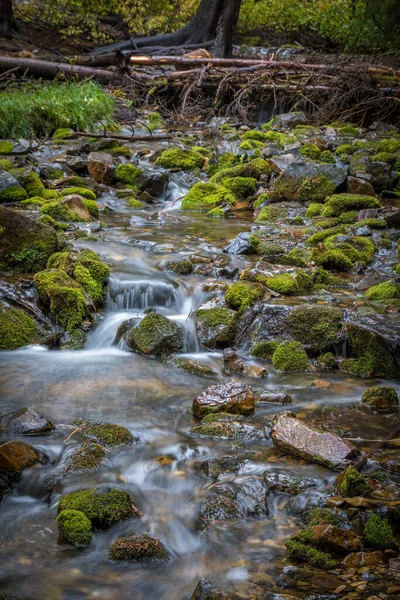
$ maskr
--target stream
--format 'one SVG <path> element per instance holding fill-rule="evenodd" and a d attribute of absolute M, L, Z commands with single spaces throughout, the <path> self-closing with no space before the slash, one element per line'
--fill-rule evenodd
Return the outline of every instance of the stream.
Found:
<path fill-rule="evenodd" d="M 179 202 L 191 185 L 173 173 L 165 195 L 154 205 L 140 211 L 131 211 L 110 193 L 98 197 L 99 202 L 108 205 L 112 212 L 101 216 L 107 227 L 95 241 L 77 242 L 82 247 L 94 249 L 111 268 L 106 304 L 87 340 L 83 350 L 49 350 L 39 347 L 1 353 L 0 374 L 1 414 L 29 406 L 59 427 L 51 435 L 27 439 L 46 455 L 46 463 L 24 472 L 18 485 L 2 502 L 0 512 L 0 589 L 16 596 L 38 600 L 131 599 L 140 600 L 188 600 L 201 577 L 208 578 L 221 589 L 244 598 L 275 598 L 274 594 L 295 592 L 298 598 L 329 590 L 329 580 L 299 582 L 293 562 L 285 558 L 285 541 L 298 530 L 300 513 L 311 498 L 325 495 L 336 474 L 326 469 L 276 450 L 270 439 L 242 441 L 200 439 L 189 432 L 196 423 L 191 411 L 193 399 L 210 384 L 237 380 L 250 384 L 254 391 L 285 390 L 295 398 L 290 408 L 299 418 L 343 428 L 344 438 L 374 440 L 384 438 L 392 417 L 387 414 L 373 414 L 359 402 L 366 381 L 340 372 L 278 373 L 269 362 L 267 378 L 223 374 L 223 351 L 209 351 L 199 345 L 191 313 L 210 297 L 203 289 L 204 278 L 194 274 L 182 276 L 164 269 L 168 261 L 196 254 L 214 257 L 240 232 L 250 230 L 254 219 L 248 217 L 220 220 L 193 213 L 190 221 L 160 224 L 151 218 L 156 209 L 179 216 Z M 130 519 L 95 534 L 91 547 L 80 551 L 60 542 L 55 521 L 58 499 L 68 492 L 93 486 L 110 486 L 128 491 L 143 514 L 143 519 Z M 131 352 L 113 339 L 120 324 L 130 317 L 141 317 L 150 306 L 180 324 L 184 331 L 184 355 L 212 368 L 219 376 L 209 379 L 184 372 L 164 362 Z M 75 419 L 89 419 L 122 424 L 138 438 L 138 443 L 108 453 L 105 465 L 93 472 L 71 474 L 59 481 L 50 495 L 47 491 L 50 479 L 62 470 L 79 441 L 79 435 L 66 440 L 72 430 L 65 426 Z M 197 471 L 200 460 L 252 451 L 252 455 L 236 473 L 223 474 L 217 482 L 240 488 L 239 502 L 244 518 L 216 522 L 205 528 L 199 525 L 199 508 L 216 483 Z M 146 533 L 161 540 L 171 558 L 161 563 L 113 563 L 107 558 L 110 544 L 122 535 Z M 285 494 L 269 494 L 265 514 L 250 518 L 248 514 L 253 496 L 259 492 L 263 474 L 267 471 L 316 478 L 316 487 L 294 498 Z M 269 403 L 258 403 L 255 414 L 245 420 L 267 430 L 272 417 L 288 407 Z M 349 291 L 334 290 L 335 301 L 344 306 L 352 299 Z M 237 351 L 246 364 L 265 365 L 249 356 L 245 345 Z M 246 268 L 248 258 L 233 256 L 229 267 Z M 318 376 L 333 384 L 328 388 L 310 386 Z M 399 383 L 372 379 L 369 384 L 393 385 L 400 392 Z M 362 451 L 372 448 L 373 442 L 355 442 Z M 0 442 L 11 439 L 0 433 Z M 275 303 L 288 303 L 280 297 Z"/>

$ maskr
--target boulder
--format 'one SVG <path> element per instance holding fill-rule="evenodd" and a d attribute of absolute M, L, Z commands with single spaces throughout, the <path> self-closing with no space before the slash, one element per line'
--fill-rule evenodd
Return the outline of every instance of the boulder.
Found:
<path fill-rule="evenodd" d="M 120 538 L 110 546 L 109 556 L 110 560 L 121 561 L 163 560 L 167 560 L 169 557 L 167 552 L 159 540 L 146 535 L 134 537 L 135 536 Z"/>
<path fill-rule="evenodd" d="M 366 170 L 367 174 L 371 175 L 371 183 L 375 191 L 375 192 L 379 193 L 385 190 L 389 190 L 393 188 L 396 184 L 399 177 L 396 172 L 392 170 L 390 164 L 383 162 L 377 162 L 373 161 L 367 163 Z"/>
<path fill-rule="evenodd" d="M 181 351 L 183 344 L 183 333 L 181 327 L 175 322 L 160 314 L 155 312 L 151 312 L 142 319 L 138 326 L 134 327 L 128 335 L 126 339 L 128 346 L 133 350 L 138 350 L 146 355 L 155 355 L 168 354 Z"/>
<path fill-rule="evenodd" d="M 283 391 L 266 390 L 258 395 L 257 402 L 264 402 L 284 404 L 289 404 L 293 402 L 292 398 L 287 392 Z"/>
<path fill-rule="evenodd" d="M 285 493 L 294 496 L 314 488 L 320 484 L 319 480 L 309 477 L 297 477 L 292 475 L 279 472 L 275 472 L 267 471 L 264 475 L 263 479 L 267 487 L 268 493 L 272 491 L 278 493 Z"/>
<path fill-rule="evenodd" d="M 51 227 L 36 221 L 22 213 L 0 207 L 0 270 L 4 270 L 11 269 L 18 272 L 36 272 L 45 268 L 48 258 L 58 250 L 58 243 L 56 231 Z"/>
<path fill-rule="evenodd" d="M 92 219 L 88 210 L 84 203 L 83 198 L 79 195 L 75 194 L 71 194 L 62 198 L 60 204 L 65 208 L 72 211 L 76 214 L 80 221 L 86 222 L 90 222 Z"/>
<path fill-rule="evenodd" d="M 290 314 L 288 320 L 288 330 L 295 340 L 301 342 L 307 350 L 314 354 L 318 354 L 342 343 L 344 338 L 343 333 L 342 311 L 338 308 L 323 306 L 307 305 L 303 305 L 294 309 Z"/>
<path fill-rule="evenodd" d="M 0 432 L 10 433 L 24 435 L 39 435 L 50 432 L 55 428 L 53 424 L 42 417 L 40 415 L 30 408 L 23 408 L 16 411 L 8 413 L 0 417 Z"/>
<path fill-rule="evenodd" d="M 349 529 L 343 529 L 331 524 L 324 524 L 311 527 L 314 542 L 318 545 L 322 545 L 327 550 L 336 553 L 347 553 L 360 551 L 363 547 L 363 541 L 361 537 Z"/>
<path fill-rule="evenodd" d="M 19 201 L 23 200 L 27 198 L 27 193 L 17 180 L 12 174 L 7 171 L 0 171 L 0 202 L 12 202 Z"/>
<path fill-rule="evenodd" d="M 362 403 L 366 404 L 372 408 L 380 410 L 383 410 L 395 408 L 399 405 L 399 400 L 398 395 L 395 388 L 391 386 L 377 386 L 367 389 L 362 395 Z"/>
<path fill-rule="evenodd" d="M 152 198 L 159 198 L 165 191 L 168 184 L 169 178 L 169 172 L 151 172 L 143 174 L 140 183 L 140 187 Z"/>
<path fill-rule="evenodd" d="M 250 241 L 251 232 L 241 232 L 222 250 L 226 253 L 229 253 L 237 255 L 242 255 L 254 253 Z"/>
<path fill-rule="evenodd" d="M 195 416 L 200 418 L 208 413 L 223 412 L 238 414 L 247 414 L 254 411 L 255 399 L 251 386 L 238 382 L 229 382 L 231 383 L 210 386 L 197 397 L 193 400 L 193 411 Z"/>
<path fill-rule="evenodd" d="M 290 453 L 305 459 L 325 466 L 334 470 L 342 469 L 343 467 L 348 465 L 351 459 L 360 455 L 360 451 L 352 444 L 348 441 L 331 432 L 321 432 L 310 427 L 303 422 L 296 418 L 294 413 L 290 412 L 284 412 L 275 419 L 271 434 L 274 445 L 279 449 Z"/>
<path fill-rule="evenodd" d="M 116 523 L 130 518 L 134 516 L 139 517 L 141 516 L 139 509 L 134 505 L 128 492 L 112 488 L 106 487 L 102 488 L 81 489 L 67 494 L 61 497 L 58 504 L 58 515 L 63 511 L 73 510 L 83 512 L 96 528 L 106 528 Z"/>
<path fill-rule="evenodd" d="M 21 441 L 15 440 L 1 445 L 0 448 L 0 472 L 9 474 L 9 475 L 14 477 L 19 475 L 22 470 L 36 464 L 40 461 L 42 454 L 32 446 Z"/>
<path fill-rule="evenodd" d="M 245 462 L 245 455 L 235 455 L 233 456 L 224 456 L 220 458 L 212 458 L 200 461 L 196 466 L 197 470 L 207 477 L 216 479 L 224 473 L 237 473 Z"/>
<path fill-rule="evenodd" d="M 230 597 L 222 591 L 216 588 L 211 582 L 204 578 L 199 581 L 199 582 L 195 590 L 190 599 L 191 600 L 230 600 Z"/>
<path fill-rule="evenodd" d="M 333 183 L 335 191 L 339 190 L 345 183 L 348 173 L 348 166 L 340 163 L 329 163 L 307 162 L 300 160 L 292 155 L 286 155 L 293 158 L 285 158 L 285 156 L 274 157 L 271 160 L 278 172 L 282 173 L 283 179 L 300 183 L 302 180 L 316 177 L 317 175 L 321 175 Z"/>
<path fill-rule="evenodd" d="M 224 371 L 228 376 L 232 373 L 242 373 L 245 369 L 243 362 L 232 348 L 226 348 L 223 353 L 224 367 Z"/>
<path fill-rule="evenodd" d="M 115 180 L 115 172 L 113 168 L 113 158 L 110 154 L 101 152 L 90 152 L 88 156 L 87 164 L 87 168 L 91 176 L 96 182 L 108 184 L 111 183 Z"/>
<path fill-rule="evenodd" d="M 286 113 L 276 115 L 273 120 L 272 125 L 273 128 L 279 131 L 283 129 L 291 129 L 299 125 L 307 125 L 309 122 L 305 113 L 301 111 Z"/>
<path fill-rule="evenodd" d="M 197 309 L 193 316 L 195 322 L 196 330 L 200 343 L 207 348 L 213 349 L 216 348 L 223 348 L 232 344 L 235 337 L 237 321 L 237 313 L 223 305 L 213 302 L 208 302 Z"/>
<path fill-rule="evenodd" d="M 349 176 L 347 180 L 347 193 L 352 194 L 368 195 L 375 196 L 375 192 L 373 187 L 371 183 L 363 179 L 355 177 Z"/>

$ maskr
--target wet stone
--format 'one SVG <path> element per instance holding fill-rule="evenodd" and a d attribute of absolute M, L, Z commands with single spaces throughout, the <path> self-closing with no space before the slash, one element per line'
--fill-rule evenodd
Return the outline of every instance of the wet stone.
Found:
<path fill-rule="evenodd" d="M 288 474 L 276 472 L 272 473 L 268 471 L 264 475 L 264 481 L 266 484 L 268 492 L 285 493 L 291 495 L 296 495 L 304 492 L 319 485 L 321 483 L 318 479 L 307 477 L 298 477 Z"/>
<path fill-rule="evenodd" d="M 200 510 L 201 517 L 205 520 L 211 522 L 228 520 L 240 517 L 242 515 L 236 503 L 236 494 L 232 489 L 227 486 L 220 486 L 213 489 L 213 495 L 202 503 Z"/>
<path fill-rule="evenodd" d="M 169 558 L 167 551 L 158 539 L 143 534 L 142 536 L 121 538 L 114 542 L 110 548 L 109 555 L 110 560 L 121 561 L 143 561 L 166 560 Z"/>
<path fill-rule="evenodd" d="M 251 232 L 243 232 L 238 234 L 238 236 L 234 239 L 224 248 L 224 252 L 237 255 L 242 255 L 254 253 L 253 252 L 250 241 Z"/>
<path fill-rule="evenodd" d="M 41 435 L 50 432 L 55 429 L 53 424 L 42 417 L 31 408 L 23 408 L 0 417 L 0 432 L 5 433 L 10 433 L 24 435 Z"/>
<path fill-rule="evenodd" d="M 196 466 L 197 470 L 209 478 L 217 478 L 224 473 L 237 473 L 240 469 L 246 460 L 243 455 L 238 455 L 234 456 L 225 456 L 221 458 L 213 458 L 201 461 Z"/>
<path fill-rule="evenodd" d="M 279 403 L 280 404 L 290 404 L 294 401 L 291 395 L 283 391 L 275 391 L 271 390 L 271 391 L 267 390 L 267 391 L 262 392 L 256 397 L 257 402 Z"/>
<path fill-rule="evenodd" d="M 193 411 L 195 416 L 202 417 L 208 413 L 223 412 L 242 414 L 246 414 L 254 412 L 255 400 L 252 388 L 248 385 L 237 382 L 230 382 L 232 383 L 211 386 L 194 399 L 193 404 Z"/>
<path fill-rule="evenodd" d="M 195 590 L 190 599 L 191 600 L 230 600 L 230 596 L 229 596 L 222 591 L 217 588 L 208 580 L 203 578 L 199 582 Z"/>
<path fill-rule="evenodd" d="M 36 464 L 40 461 L 42 454 L 32 446 L 21 441 L 16 440 L 14 441 L 10 441 L 0 446 L 0 472 L 6 473 L 13 477 L 17 477 L 22 470 Z"/>

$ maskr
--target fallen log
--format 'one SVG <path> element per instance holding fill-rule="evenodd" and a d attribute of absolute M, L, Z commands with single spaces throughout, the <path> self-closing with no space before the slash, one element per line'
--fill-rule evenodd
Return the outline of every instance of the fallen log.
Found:
<path fill-rule="evenodd" d="M 109 83 L 111 82 L 118 83 L 122 81 L 123 76 L 120 72 L 97 68 L 64 63 L 54 62 L 36 59 L 19 58 L 0 56 L 0 69 L 17 69 L 21 72 L 29 72 L 41 76 L 47 77 L 49 76 L 54 77 L 61 73 L 83 79 L 87 79 L 91 78 L 102 83 Z"/>
<path fill-rule="evenodd" d="M 76 137 L 104 138 L 112 140 L 120 140 L 132 142 L 139 141 L 155 141 L 160 140 L 171 139 L 175 136 L 167 134 L 154 134 L 149 135 L 121 134 L 98 133 L 78 132 L 74 132 L 70 134 L 65 136 L 64 135 L 64 139 L 70 139 Z"/>

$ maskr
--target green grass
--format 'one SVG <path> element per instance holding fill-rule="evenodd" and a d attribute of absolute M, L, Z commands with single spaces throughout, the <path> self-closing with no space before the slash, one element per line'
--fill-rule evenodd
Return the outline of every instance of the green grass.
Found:
<path fill-rule="evenodd" d="M 110 121 L 114 118 L 115 107 L 113 98 L 105 93 L 97 83 L 90 81 L 85 83 L 31 82 L 20 88 L 0 93 L 0 138 L 15 138 L 48 135 L 60 128 L 70 128 L 81 131 L 91 131 L 99 121 Z"/>

